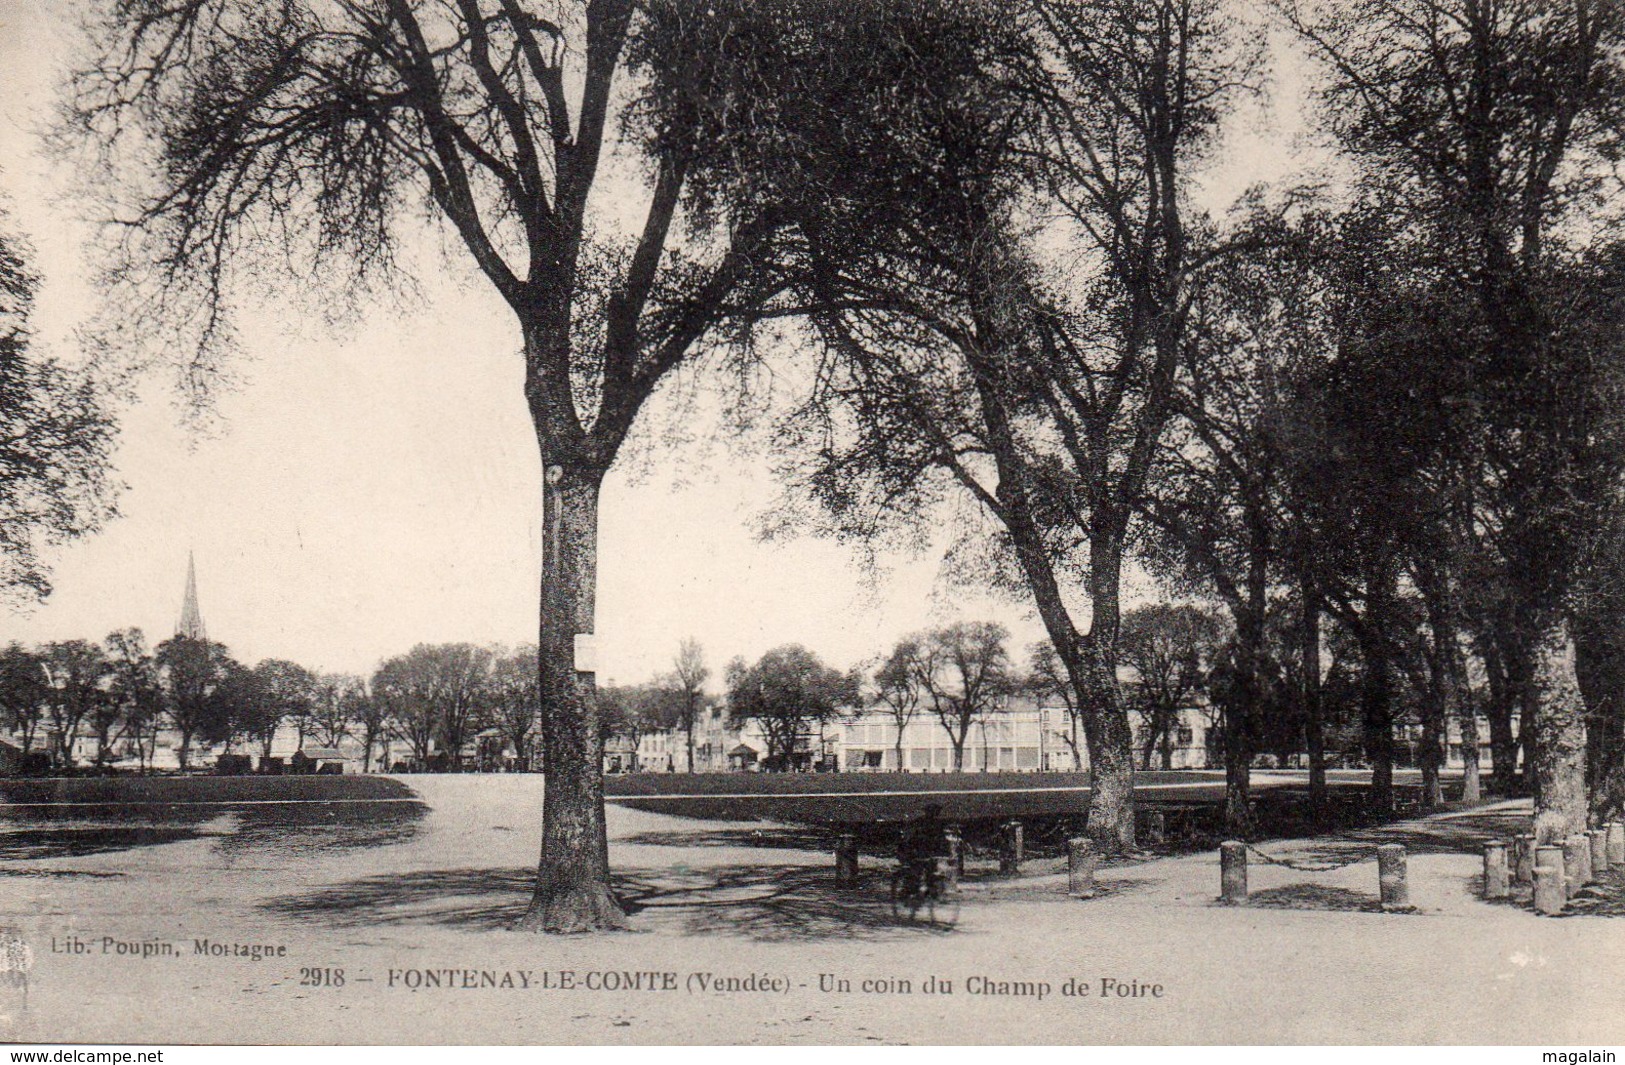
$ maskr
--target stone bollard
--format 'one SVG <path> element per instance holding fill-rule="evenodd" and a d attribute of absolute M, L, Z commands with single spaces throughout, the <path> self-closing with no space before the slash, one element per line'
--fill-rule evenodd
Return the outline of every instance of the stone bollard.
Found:
<path fill-rule="evenodd" d="M 965 861 L 962 828 L 958 823 L 950 823 L 945 826 L 944 836 L 949 860 L 952 865 L 956 881 L 964 875 L 964 869 Z"/>
<path fill-rule="evenodd" d="M 1516 881 L 1521 884 L 1532 884 L 1535 862 L 1536 844 L 1534 834 L 1523 834 L 1515 837 L 1518 842 L 1518 857 L 1516 865 Z"/>
<path fill-rule="evenodd" d="M 1483 897 L 1487 900 L 1508 898 L 1509 893 L 1507 858 L 1507 846 L 1505 842 L 1493 841 L 1485 843 L 1483 859 Z"/>
<path fill-rule="evenodd" d="M 1409 906 L 1406 851 L 1402 844 L 1384 844 L 1377 848 L 1380 899 L 1383 909 L 1401 909 Z"/>
<path fill-rule="evenodd" d="M 1564 848 L 1557 845 L 1545 845 L 1537 848 L 1535 861 L 1536 867 L 1546 866 L 1554 870 L 1554 875 L 1550 879 L 1556 883 L 1560 899 L 1566 899 L 1568 895 L 1565 873 L 1565 859 Z"/>
<path fill-rule="evenodd" d="M 1625 866 L 1625 822 L 1613 821 L 1607 825 L 1607 849 L 1610 866 Z"/>
<path fill-rule="evenodd" d="M 1148 809 L 1142 814 L 1144 843 L 1151 845 L 1163 843 L 1166 837 L 1166 823 L 1163 811 L 1156 809 Z"/>
<path fill-rule="evenodd" d="M 1583 835 L 1576 834 L 1568 837 L 1562 844 L 1564 877 L 1567 896 L 1571 898 L 1579 892 L 1590 880 L 1589 869 L 1589 838 Z"/>
<path fill-rule="evenodd" d="M 1561 866 L 1557 864 L 1541 864 L 1538 858 L 1533 874 L 1534 884 L 1534 905 L 1537 912 L 1548 916 L 1561 914 L 1565 904 L 1564 874 Z M 1557 848 L 1541 848 L 1544 860 L 1556 861 L 1559 857 Z"/>
<path fill-rule="evenodd" d="M 948 857 L 935 857 L 933 861 L 935 874 L 941 887 L 942 897 L 953 898 L 959 896 L 960 886 L 959 876 L 954 861 Z"/>
<path fill-rule="evenodd" d="M 1024 856 L 1023 826 L 1020 821 L 1012 820 L 1005 823 L 1001 834 L 1000 873 L 1018 877 Z"/>
<path fill-rule="evenodd" d="M 1095 877 L 1096 859 L 1092 841 L 1086 838 L 1072 838 L 1068 842 L 1069 897 L 1084 899 L 1095 897 L 1096 892 Z"/>
<path fill-rule="evenodd" d="M 1232 905 L 1246 904 L 1248 897 L 1246 844 L 1239 841 L 1227 841 L 1222 843 L 1220 848 L 1221 868 L 1221 902 Z"/>
<path fill-rule="evenodd" d="M 1563 898 L 1570 899 L 1575 897 L 1575 893 L 1586 886 L 1586 879 L 1581 871 L 1581 862 L 1591 857 L 1591 841 L 1583 836 L 1571 836 L 1552 845 L 1563 851 Z"/>
<path fill-rule="evenodd" d="M 1606 829 L 1600 828 L 1593 828 L 1586 833 L 1589 840 L 1589 860 L 1593 880 L 1600 880 L 1603 874 L 1607 872 L 1610 864 L 1607 856 L 1606 835 Z"/>
<path fill-rule="evenodd" d="M 837 887 L 852 887 L 857 884 L 859 851 L 857 837 L 853 834 L 842 834 L 837 838 L 835 850 L 836 882 Z"/>

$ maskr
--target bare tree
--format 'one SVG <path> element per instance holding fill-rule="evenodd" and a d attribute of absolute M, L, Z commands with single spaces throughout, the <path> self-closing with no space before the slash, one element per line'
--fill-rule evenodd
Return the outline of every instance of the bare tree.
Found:
<path fill-rule="evenodd" d="M 40 725 L 45 718 L 49 688 L 40 657 L 17 642 L 12 642 L 0 654 L 0 707 L 5 710 L 7 727 L 18 735 L 25 752 L 31 750 Z"/>
<path fill-rule="evenodd" d="M 753 4 L 612 0 L 549 4 L 510 0 L 379 0 L 369 3 L 136 0 L 109 4 L 93 21 L 93 58 L 74 78 L 60 141 L 90 145 L 119 223 L 110 281 L 123 298 L 112 316 L 123 333 L 163 340 L 183 355 L 188 381 L 206 381 L 231 339 L 228 314 L 233 278 L 284 258 L 301 274 L 353 293 L 390 274 L 401 239 L 425 212 L 444 223 L 515 317 L 527 401 L 543 466 L 540 682 L 546 773 L 542 859 L 526 929 L 572 931 L 619 926 L 625 918 L 610 892 L 602 806 L 601 749 L 590 671 L 576 668 L 576 637 L 594 632 L 598 491 L 641 407 L 664 377 L 737 308 L 752 305 L 774 227 L 762 210 L 717 211 L 701 180 L 752 122 L 751 93 L 732 91 L 741 77 L 810 76 L 791 64 L 755 63 L 751 50 L 785 36 L 775 11 Z M 606 158 L 646 181 L 611 182 Z M 627 222 L 631 200 L 640 193 L 642 218 Z"/>
<path fill-rule="evenodd" d="M 109 702 L 104 686 L 107 678 L 109 664 L 101 646 L 82 640 L 50 642 L 41 647 L 40 660 L 48 685 L 47 707 L 52 734 L 55 738 L 54 760 L 61 765 L 73 765 L 73 744 L 81 727 Z"/>
<path fill-rule="evenodd" d="M 703 647 L 694 638 L 686 638 L 681 643 L 674 661 L 670 684 L 680 694 L 681 715 L 680 724 L 684 732 L 686 752 L 685 771 L 694 772 L 694 730 L 698 714 L 704 708 L 705 700 L 704 684 L 710 675 L 710 669 L 705 665 Z"/>
<path fill-rule="evenodd" d="M 491 692 L 495 725 L 503 731 L 505 739 L 515 748 L 518 769 L 525 772 L 531 769 L 531 754 L 540 712 L 535 663 L 538 650 L 534 645 L 520 647 L 510 653 L 498 653 L 492 665 Z"/>
<path fill-rule="evenodd" d="M 380 665 L 373 678 L 372 691 L 386 702 L 396 729 L 409 744 L 420 764 L 430 762 L 432 747 L 446 770 L 458 768 L 463 749 L 479 712 L 488 704 L 492 651 L 466 643 L 416 645 L 406 654 L 392 658 Z"/>
<path fill-rule="evenodd" d="M 1075 689 L 1051 643 L 1043 641 L 1029 647 L 1029 670 L 1026 680 L 1026 689 L 1042 703 L 1046 701 L 1059 701 L 1066 712 L 1067 726 L 1059 734 L 1070 750 L 1073 770 L 1083 769 L 1083 752 L 1080 745 L 1083 723 Z"/>
<path fill-rule="evenodd" d="M 144 633 L 138 628 L 127 628 L 110 633 L 103 642 L 109 662 L 109 692 L 121 708 L 123 732 L 135 745 L 138 764 L 143 771 L 150 765 L 162 716 L 162 692 L 159 682 L 158 665 L 146 646 Z"/>
<path fill-rule="evenodd" d="M 1172 748 L 1178 713 L 1204 687 L 1224 632 L 1224 625 L 1212 615 L 1192 605 L 1153 604 L 1127 612 L 1123 619 L 1122 646 L 1124 662 L 1134 669 L 1137 680 L 1137 700 L 1145 726 L 1141 754 L 1141 768 L 1151 769 L 1153 753 L 1160 753 L 1160 769 L 1172 769 Z"/>
<path fill-rule="evenodd" d="M 368 689 L 366 682 L 362 681 L 344 693 L 343 702 L 350 719 L 359 731 L 363 749 L 362 772 L 371 772 L 373 749 L 382 746 L 381 757 L 386 753 L 390 719 L 388 703 Z M 389 768 L 385 757 L 382 764 L 385 771 Z"/>
<path fill-rule="evenodd" d="M 309 718 L 315 737 L 322 746 L 334 748 L 351 735 L 351 727 L 354 722 L 352 707 L 359 693 L 365 693 L 364 681 L 359 677 L 348 674 L 323 673 L 315 678 L 312 707 Z"/>
<path fill-rule="evenodd" d="M 1008 630 L 995 622 L 958 622 L 926 634 L 920 641 L 928 650 L 914 658 L 915 681 L 920 685 L 953 747 L 953 769 L 964 770 L 964 749 L 972 725 L 985 723 L 1015 686 L 1007 649 Z M 987 770 L 985 749 L 982 770 Z"/>
<path fill-rule="evenodd" d="M 230 734 L 229 712 L 219 697 L 222 685 L 233 668 L 240 668 L 224 645 L 217 642 L 177 636 L 158 644 L 153 655 L 159 667 L 166 714 L 180 736 L 180 746 L 176 753 L 182 770 L 188 768 L 192 743 L 200 738 L 208 742 L 224 741 Z"/>
<path fill-rule="evenodd" d="M 874 673 L 873 705 L 882 707 L 891 718 L 895 731 L 895 771 L 902 772 L 907 768 L 904 757 L 905 731 L 921 707 L 921 687 L 918 680 L 919 663 L 923 653 L 919 637 L 908 637 L 899 641 Z"/>

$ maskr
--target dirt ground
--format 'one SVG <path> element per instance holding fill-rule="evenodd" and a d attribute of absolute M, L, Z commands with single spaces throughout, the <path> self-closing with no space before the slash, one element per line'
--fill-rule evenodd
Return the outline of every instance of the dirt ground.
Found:
<path fill-rule="evenodd" d="M 17 852 L 0 862 L 0 922 L 33 953 L 26 991 L 0 986 L 1 1036 L 37 1042 L 458 1043 L 1505 1043 L 1575 1046 L 1625 1043 L 1625 923 L 1599 912 L 1556 919 L 1477 899 L 1480 841 L 1510 832 L 1525 811 L 1512 804 L 1420 820 L 1342 838 L 1266 844 L 1261 852 L 1319 872 L 1253 858 L 1249 907 L 1219 907 L 1217 855 L 1204 854 L 1115 865 L 1102 871 L 1098 898 L 1071 900 L 1057 862 L 1035 863 L 1015 882 L 973 869 L 955 927 L 899 927 L 885 898 L 888 861 L 866 858 L 858 890 L 837 890 L 824 837 L 798 827 L 691 820 L 611 807 L 612 857 L 635 931 L 594 937 L 542 937 L 508 930 L 525 907 L 540 837 L 540 780 L 531 776 L 403 777 L 427 809 L 396 808 L 383 828 L 326 817 L 314 806 L 284 825 L 238 811 L 201 819 L 180 833 L 108 825 L 100 844 Z M 1378 912 L 1375 842 L 1406 842 L 1414 913 Z M 81 819 L 63 833 L 98 831 Z"/>

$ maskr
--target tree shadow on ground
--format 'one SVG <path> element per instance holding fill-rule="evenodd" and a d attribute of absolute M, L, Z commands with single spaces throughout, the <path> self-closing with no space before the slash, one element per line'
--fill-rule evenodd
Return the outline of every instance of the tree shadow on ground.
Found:
<path fill-rule="evenodd" d="M 1625 916 L 1625 869 L 1615 868 L 1601 875 L 1598 881 L 1582 889 L 1576 896 L 1570 900 L 1563 916 L 1603 916 L 1614 917 Z"/>
<path fill-rule="evenodd" d="M 630 912 L 652 922 L 672 926 L 687 934 L 734 934 L 765 942 L 834 938 L 881 939 L 923 934 L 944 934 L 952 930 L 946 926 L 901 922 L 892 912 L 889 897 L 890 873 L 882 870 L 863 870 L 854 888 L 836 887 L 833 869 L 825 866 L 780 866 L 736 865 L 688 870 L 642 870 L 617 877 L 617 889 Z"/>
<path fill-rule="evenodd" d="M 1254 908 L 1383 913 L 1379 897 L 1344 888 L 1309 884 L 1295 884 L 1252 892 L 1248 897 L 1248 905 Z"/>
<path fill-rule="evenodd" d="M 9 861 L 83 857 L 191 840 L 212 834 L 193 827 L 182 827 L 147 825 L 117 826 L 102 825 L 91 827 L 16 828 L 0 832 L 0 860 Z"/>
<path fill-rule="evenodd" d="M 110 804 L 65 810 L 26 806 L 7 810 L 0 822 L 0 860 L 20 860 L 83 857 L 208 838 L 228 860 L 267 852 L 272 857 L 295 858 L 305 854 L 391 845 L 412 839 L 429 808 L 420 802 L 369 803 L 325 800 L 320 802 L 230 806 L 221 803 L 206 807 Z"/>
<path fill-rule="evenodd" d="M 855 889 L 836 888 L 832 869 L 821 866 L 732 865 L 715 867 L 630 870 L 615 876 L 615 891 L 639 928 L 669 927 L 687 934 L 736 935 L 767 942 L 830 938 L 890 938 L 948 933 L 947 927 L 902 923 L 890 912 L 889 876 L 881 871 L 866 872 Z M 427 924 L 475 930 L 510 928 L 526 911 L 535 876 L 531 869 L 456 869 L 422 871 L 371 877 L 267 901 L 260 908 L 279 915 L 343 928 Z"/>
<path fill-rule="evenodd" d="M 302 812 L 282 816 L 260 813 L 244 818 L 236 831 L 220 836 L 217 846 L 229 858 L 253 856 L 293 858 L 320 853 L 394 845 L 411 841 L 427 811 L 424 807 L 396 806 L 368 817 L 341 816 L 315 817 Z"/>
<path fill-rule="evenodd" d="M 276 898 L 261 904 L 262 909 L 285 916 L 321 922 L 335 927 L 428 924 L 483 930 L 506 928 L 523 916 L 536 875 L 529 869 L 453 869 L 410 872 L 367 877 L 307 892 Z"/>
<path fill-rule="evenodd" d="M 971 881 L 969 885 L 971 898 L 984 891 L 990 900 L 1003 901 L 1049 901 L 1069 896 L 1069 883 L 1063 879 L 1050 883 L 1025 883 L 1020 880 L 1000 877 L 989 877 L 985 882 Z M 1125 896 L 1141 892 L 1165 881 L 1153 878 L 1096 880 L 1093 895 L 1079 902 Z"/>
<path fill-rule="evenodd" d="M 1449 853 L 1478 853 L 1485 842 L 1509 839 L 1528 830 L 1529 816 L 1511 811 L 1487 811 L 1419 822 L 1402 823 L 1365 829 L 1351 833 L 1346 838 L 1321 840 L 1304 851 L 1312 860 L 1325 861 L 1349 860 L 1365 853 L 1374 859 L 1376 846 L 1387 844 L 1402 844 L 1409 855 Z"/>
<path fill-rule="evenodd" d="M 52 878 L 117 879 L 125 878 L 128 874 L 122 872 L 60 869 L 5 865 L 0 865 L 0 876 L 17 877 Z"/>

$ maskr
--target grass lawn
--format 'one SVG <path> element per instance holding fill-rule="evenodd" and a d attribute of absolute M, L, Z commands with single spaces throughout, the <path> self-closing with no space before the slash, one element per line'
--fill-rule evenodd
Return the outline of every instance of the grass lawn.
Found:
<path fill-rule="evenodd" d="M 928 803 L 941 804 L 946 820 L 983 822 L 1014 818 L 1082 817 L 1089 801 L 1087 773 L 960 773 L 714 774 L 639 774 L 608 777 L 605 790 L 612 802 L 636 809 L 700 819 L 763 820 L 833 825 L 857 825 L 896 822 L 917 816 Z M 1195 771 L 1138 773 L 1142 800 L 1210 804 L 1223 794 L 1222 773 Z"/>
<path fill-rule="evenodd" d="M 372 800 L 415 796 L 409 787 L 399 781 L 378 775 L 321 775 L 237 776 L 134 776 L 46 778 L 0 778 L 0 801 L 10 804 L 57 803 L 162 804 L 296 801 Z"/>

